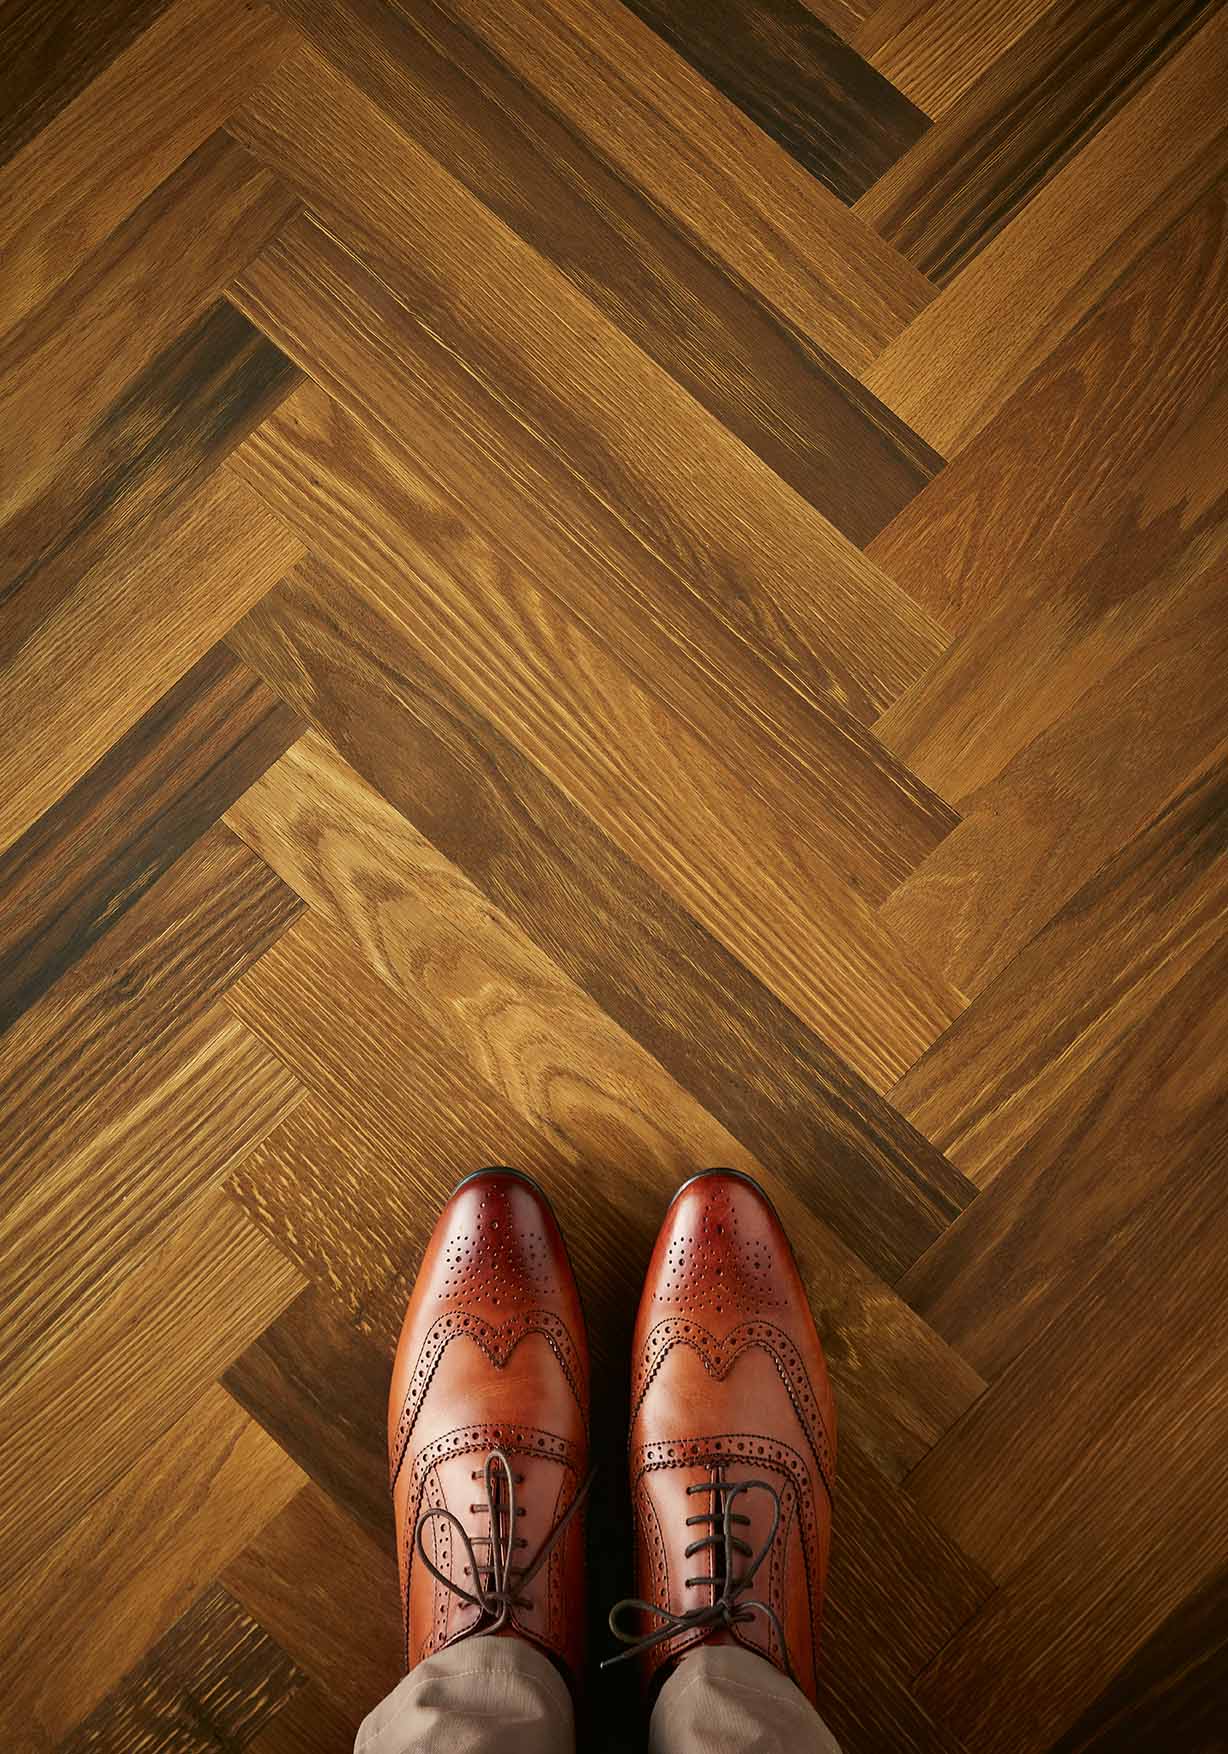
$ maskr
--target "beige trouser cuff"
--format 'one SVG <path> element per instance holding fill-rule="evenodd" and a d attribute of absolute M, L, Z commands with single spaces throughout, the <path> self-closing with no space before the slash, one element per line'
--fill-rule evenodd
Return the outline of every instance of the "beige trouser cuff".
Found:
<path fill-rule="evenodd" d="M 840 1754 L 838 1746 L 816 1711 L 797 1686 L 763 1657 L 737 1646 L 703 1645 L 686 1656 L 662 1687 L 651 1716 L 648 1743 L 649 1754 Z"/>

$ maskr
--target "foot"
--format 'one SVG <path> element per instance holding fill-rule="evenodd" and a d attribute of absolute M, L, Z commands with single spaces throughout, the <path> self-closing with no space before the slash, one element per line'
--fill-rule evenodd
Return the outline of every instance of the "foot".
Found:
<path fill-rule="evenodd" d="M 637 1532 L 638 1599 L 617 1605 L 610 1626 L 641 1658 L 650 1680 L 702 1642 L 736 1643 L 758 1652 L 788 1674 L 815 1700 L 818 1633 L 830 1544 L 836 1418 L 821 1345 L 787 1237 L 758 1184 L 734 1172 L 712 1171 L 683 1184 L 668 1210 L 646 1277 L 634 1336 L 630 1473 Z"/>
<path fill-rule="evenodd" d="M 389 1408 L 389 1440 L 408 1667 L 459 1639 L 484 1634 L 525 1637 L 539 1646 L 574 1683 L 582 1668 L 584 1619 L 583 1534 L 579 1510 L 588 1470 L 588 1357 L 581 1307 L 565 1246 L 547 1201 L 535 1184 L 514 1171 L 492 1168 L 462 1180 L 438 1219 L 415 1283 L 396 1354 Z"/>

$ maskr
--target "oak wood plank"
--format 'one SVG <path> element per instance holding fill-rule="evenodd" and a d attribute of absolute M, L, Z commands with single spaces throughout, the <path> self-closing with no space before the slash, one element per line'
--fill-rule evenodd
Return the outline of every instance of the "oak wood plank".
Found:
<path fill-rule="evenodd" d="M 347 604 L 344 629 L 333 619 L 338 583 L 319 562 L 302 566 L 231 636 L 242 656 L 338 743 L 339 750 L 586 990 L 774 1169 L 806 1164 L 801 1181 L 820 1214 L 885 1278 L 901 1272 L 970 1197 L 970 1185 L 910 1129 L 751 976 L 576 811 L 435 673 L 366 614 L 359 599 Z M 357 688 L 364 704 L 356 713 L 349 694 Z"/>
<path fill-rule="evenodd" d="M 307 50 L 245 113 L 242 132 L 252 151 L 312 207 L 313 218 L 292 222 L 276 245 L 238 279 L 240 305 L 258 322 L 279 277 L 316 283 L 320 295 L 358 305 L 372 301 L 393 333 L 403 387 L 452 421 L 483 475 L 511 470 L 554 520 L 593 550 L 609 550 L 634 572 L 651 556 L 797 689 L 820 699 L 833 695 L 860 717 L 886 705 L 935 658 L 946 642 L 918 606 L 575 290 L 569 279 L 543 260 L 358 91 Z M 352 255 L 367 261 L 383 285 L 364 286 Z M 366 405 L 379 409 L 375 384 L 364 385 Z M 345 240 L 346 256 L 324 233 Z"/>
<path fill-rule="evenodd" d="M 628 0 L 630 8 L 692 65 L 840 199 L 852 204 L 929 128 L 929 117 L 798 0 L 691 0 Z"/>
<path fill-rule="evenodd" d="M 436 1178 L 441 1159 L 470 1161 L 486 1149 L 501 1158 L 512 1123 L 551 1143 L 556 1156 L 542 1171 L 563 1176 L 561 1199 L 588 1201 L 585 1165 L 597 1156 L 619 1164 L 603 1192 L 611 1222 L 636 1237 L 635 1250 L 645 1255 L 655 1227 L 654 1209 L 695 1168 L 724 1163 L 762 1178 L 790 1226 L 842 1393 L 842 1425 L 889 1476 L 899 1478 L 981 1390 L 980 1380 L 930 1335 L 797 1196 L 786 1177 L 772 1174 L 623 1030 L 314 733 L 308 733 L 228 812 L 228 821 L 311 907 L 285 962 L 291 972 L 268 1021 L 278 1048 L 286 1052 L 289 992 L 312 1013 L 302 982 L 314 964 L 324 982 L 337 936 L 316 924 L 325 921 L 359 950 L 366 964 L 428 1028 L 411 1036 L 416 1066 L 430 1068 L 444 1043 L 474 1091 L 485 1091 L 495 1104 L 492 1135 L 436 1135 L 456 1098 L 426 1099 L 416 1174 Z M 395 1119 L 373 1130 L 372 1089 L 333 1057 L 322 1126 L 307 1112 L 243 1165 L 234 1180 L 251 1215 L 365 1327 L 387 1343 L 394 1339 L 398 1308 L 379 1303 L 389 1285 L 405 1289 L 398 1270 L 420 1240 L 420 1210 L 403 1199 L 404 1129 Z M 327 1200 L 329 1161 L 359 1165 L 359 1183 L 341 1204 Z M 235 1004 L 277 991 L 278 961 L 266 958 Z M 592 1291 L 599 1289 L 610 1251 L 597 1249 Z M 390 1117 L 404 1096 L 389 1088 Z M 394 1041 L 409 1025 L 398 1010 Z"/>
<path fill-rule="evenodd" d="M 0 858 L 0 1031 L 8 1028 L 48 987 L 113 927 L 248 786 L 281 755 L 303 728 L 301 721 L 221 644 L 208 651 L 93 767 Z"/>
<path fill-rule="evenodd" d="M 35 624 L 16 648 L 0 655 L 0 848 L 8 848 L 94 764 L 218 639 L 302 553 L 302 547 L 236 478 L 219 472 L 153 541 L 104 553 L 70 583 L 48 613 L 30 612 Z"/>
<path fill-rule="evenodd" d="M 1093 1702 L 1186 1598 L 1220 1575 L 1228 1532 L 1228 1368 L 1222 1324 L 1207 1317 L 1222 1298 L 1225 1247 L 1223 1134 L 1213 1149 L 1181 1167 L 1136 1217 L 1118 1249 L 1097 1268 L 1078 1301 L 1029 1348 L 915 1471 L 909 1485 L 942 1526 L 1005 1585 L 944 1649 L 916 1682 L 922 1704 L 985 1754 L 1026 1754 L 1046 1748 Z M 975 1493 L 954 1486 L 971 1478 L 979 1482 Z"/>
<path fill-rule="evenodd" d="M 855 49 L 933 118 L 941 116 L 1050 8 L 1055 0 L 1016 0 L 1008 9 L 992 0 L 879 0 L 850 39 Z"/>
<path fill-rule="evenodd" d="M 804 694 L 788 685 L 739 626 L 748 611 L 739 586 L 731 594 L 716 576 L 680 573 L 611 513 L 603 500 L 577 488 L 569 464 L 561 470 L 558 454 L 542 447 L 495 395 L 478 394 L 474 381 L 380 283 L 314 228 L 288 230 L 244 277 L 237 294 L 254 319 L 306 366 L 325 390 L 386 444 L 405 450 L 445 502 L 459 498 L 488 541 L 546 583 L 591 629 L 616 642 L 639 678 L 702 735 L 710 736 L 716 697 L 723 737 L 751 781 L 781 797 L 783 771 L 810 790 L 832 772 L 856 775 L 873 805 L 858 813 L 859 836 L 867 851 L 855 866 L 861 886 L 882 895 L 884 862 L 903 875 L 950 829 L 955 815 L 916 785 L 905 767 L 885 761 L 842 695 L 812 676 Z M 833 831 L 838 833 L 847 804 L 832 803 Z M 858 845 L 858 836 L 843 835 L 846 852 Z"/>
<path fill-rule="evenodd" d="M 941 461 L 840 366 L 596 152 L 557 112 L 432 0 L 292 0 L 287 10 L 315 47 L 507 225 L 557 268 L 611 321 L 854 543 L 863 546 L 941 466 Z M 296 56 L 278 75 L 278 88 L 297 78 L 310 89 L 313 62 Z M 274 98 L 265 90 L 257 99 L 256 112 L 266 113 Z M 243 115 L 230 125 L 243 138 Z"/>
<path fill-rule="evenodd" d="M 110 1754 L 144 1754 L 152 1746 L 174 1750 L 176 1754 L 216 1754 L 220 1748 L 246 1747 L 303 1686 L 305 1680 L 275 1642 L 216 1584 L 203 1592 L 126 1678 L 59 1744 L 60 1754 L 84 1754 L 101 1749 Z"/>
<path fill-rule="evenodd" d="M 251 1754 L 350 1754 L 362 1713 L 345 1713 L 324 1689 L 310 1680 L 305 1686 L 298 1688 L 247 1746 Z"/>
<path fill-rule="evenodd" d="M 26 0 L 25 4 L 8 6 L 0 25 L 0 164 L 6 163 L 31 137 L 43 130 L 80 90 L 100 75 L 157 16 L 167 0 L 100 0 L 84 16 L 74 11 L 70 0 Z"/>
<path fill-rule="evenodd" d="M 213 134 L 250 85 L 263 76 L 287 45 L 289 34 L 270 9 L 241 0 L 176 0 L 172 5 L 117 5 L 108 0 L 84 10 L 54 7 L 70 13 L 53 35 L 54 100 L 104 42 L 113 44 L 156 12 L 153 22 L 0 170 L 0 336 L 7 332 L 72 276 L 136 208 Z M 21 63 L 5 68 L 21 86 L 24 103 L 4 111 L 6 128 L 24 133 L 50 95 L 46 85 L 21 81 Z M 27 18 L 52 6 L 25 7 Z"/>
<path fill-rule="evenodd" d="M 1228 946 L 1223 929 L 1228 887 L 1223 851 L 1228 820 L 1228 788 L 1220 755 L 1090 882 L 1005 969 L 950 1032 L 891 1093 L 899 1107 L 986 1191 L 906 1275 L 899 1289 L 984 1375 L 995 1376 L 1067 1307 L 1144 1201 L 1187 1163 L 1216 1147 L 1228 1085 L 1222 1069 L 1223 992 L 1228 981 Z"/>
<path fill-rule="evenodd" d="M 998 714 L 1031 700 L 1024 736 L 1041 727 L 1036 714 L 1051 698 L 1068 705 L 1093 663 L 1085 635 L 1103 621 L 1113 630 L 1141 598 L 1165 552 L 1179 552 L 1186 520 L 1198 526 L 1222 481 L 1222 355 L 1228 340 L 1228 203 L 1219 187 L 1194 204 L 1015 393 L 969 448 L 870 545 L 874 558 L 948 627 L 965 635 L 924 680 L 896 702 L 876 727 L 893 748 L 950 793 L 959 788 L 961 769 L 942 746 L 963 744 L 963 771 L 976 751 L 999 746 Z M 955 703 L 983 680 L 971 739 L 967 721 L 946 731 Z M 1075 679 L 1054 691 L 1064 652 L 1076 654 Z M 1125 563 L 1113 560 L 1116 549 L 1137 554 Z"/>
<path fill-rule="evenodd" d="M 395 1686 L 403 1673 L 399 1591 L 395 1558 L 381 1551 L 367 1534 L 314 1485 L 307 1485 L 220 1574 L 222 1584 L 273 1637 L 302 1671 L 321 1687 L 347 1717 L 357 1722 Z"/>
<path fill-rule="evenodd" d="M 948 284 L 1176 50 L 1217 4 L 1219 0 L 1159 0 L 1158 4 L 1123 8 L 1113 0 L 1058 0 L 1031 26 L 857 202 L 854 210 L 939 286 Z"/>
<path fill-rule="evenodd" d="M 304 1483 L 300 1469 L 204 1374 L 194 1394 L 174 1407 L 111 1472 L 104 1491 L 69 1503 L 61 1526 L 29 1546 L 26 1567 L 14 1575 L 0 1612 L 4 1684 L 0 1721 L 6 1731 L 32 1721 L 54 1740 L 73 1730 L 203 1592 L 215 1576 L 276 1516 Z M 219 1324 L 233 1342 L 239 1324 L 227 1315 L 226 1302 L 245 1306 L 250 1321 L 256 1300 L 240 1279 L 221 1273 L 210 1296 L 190 1313 L 207 1325 Z M 195 1227 L 201 1243 L 254 1234 L 229 1203 L 219 1199 L 211 1228 Z M 35 1483 L 45 1499 L 51 1480 L 71 1500 L 70 1482 L 52 1461 Z M 87 1380 L 78 1398 L 93 1410 L 99 1397 Z M 241 1264 L 256 1268 L 268 1246 L 261 1243 Z M 177 1262 L 180 1271 L 199 1278 L 201 1269 L 188 1258 Z M 139 1372 L 150 1373 L 150 1355 L 133 1359 Z M 175 1309 L 173 1279 L 162 1287 Z M 70 1451 L 73 1441 L 65 1432 L 59 1440 Z"/>
<path fill-rule="evenodd" d="M 605 832 L 877 1089 L 892 1083 L 962 1009 L 963 999 L 893 937 L 845 875 L 857 837 L 833 826 L 841 798 L 851 816 L 858 779 L 850 758 L 827 791 L 780 801 L 770 782 L 752 787 L 728 755 L 730 740 L 715 713 L 702 739 L 642 687 L 611 646 L 472 524 L 465 504 L 437 489 L 401 447 L 376 436 L 312 385 L 279 410 L 233 457 L 234 466 L 316 554 L 327 560 L 426 662 L 443 665 L 463 696 Z"/>
<path fill-rule="evenodd" d="M 6 522 L 45 492 L 83 436 L 88 435 L 131 380 L 215 300 L 231 277 L 275 234 L 294 209 L 293 197 L 226 135 L 216 132 L 107 237 L 60 287 L 0 339 L 0 517 Z"/>
<path fill-rule="evenodd" d="M 1203 192 L 1219 183 L 1228 160 L 1228 139 L 1220 124 L 1220 95 L 1228 78 L 1228 14 L 1220 8 L 1163 68 L 1125 104 L 861 377 L 870 389 L 947 458 L 955 457 L 983 429 L 1027 376 L 1103 298 L 1111 286 Z"/>
<path fill-rule="evenodd" d="M 606 159 L 684 226 L 700 245 L 751 286 L 842 366 L 858 375 L 934 296 L 934 288 L 741 112 L 615 0 L 554 0 L 538 5 L 505 5 L 502 0 L 447 0 L 447 10 L 485 40 L 530 87 L 540 92 Z M 842 265 L 839 276 L 829 272 L 833 259 Z"/>

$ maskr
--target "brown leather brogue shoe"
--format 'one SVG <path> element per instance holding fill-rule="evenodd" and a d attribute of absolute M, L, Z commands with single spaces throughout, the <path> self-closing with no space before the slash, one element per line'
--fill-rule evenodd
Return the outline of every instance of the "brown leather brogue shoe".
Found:
<path fill-rule="evenodd" d="M 561 1234 L 545 1197 L 531 1180 L 512 1170 L 492 1168 L 463 1179 L 442 1212 L 427 1247 L 405 1318 L 394 1367 L 389 1409 L 390 1468 L 396 1520 L 408 1667 L 459 1639 L 478 1634 L 521 1635 L 539 1646 L 575 1685 L 582 1668 L 584 1613 L 582 1503 L 588 1471 L 588 1354 L 579 1297 Z"/>
<path fill-rule="evenodd" d="M 789 1244 L 771 1204 L 756 1183 L 734 1171 L 710 1171 L 685 1182 L 673 1199 L 658 1238 L 641 1297 L 633 1345 L 630 1475 L 636 1525 L 638 1598 L 618 1604 L 609 1617 L 612 1631 L 642 1657 L 648 1679 L 703 1642 L 736 1643 L 761 1652 L 815 1700 L 818 1630 L 830 1545 L 836 1418 L 821 1345 Z"/>

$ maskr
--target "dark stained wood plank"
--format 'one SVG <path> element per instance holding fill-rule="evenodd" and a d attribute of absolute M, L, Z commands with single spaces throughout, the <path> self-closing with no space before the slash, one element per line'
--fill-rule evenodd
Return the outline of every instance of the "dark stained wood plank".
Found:
<path fill-rule="evenodd" d="M 0 1049 L 4 1067 L 3 1098 L 0 1102 L 0 1156 L 6 1164 L 8 1197 L 14 1201 L 35 1187 L 58 1153 L 81 1142 L 84 1119 L 121 1100 L 125 1069 L 132 1069 L 134 1050 L 152 1051 L 205 1011 L 301 912 L 301 904 L 286 886 L 223 825 L 208 831 L 124 916 L 5 1037 Z"/>
<path fill-rule="evenodd" d="M 841 1402 L 841 1426 L 890 1478 L 900 1479 L 984 1386 L 820 1221 L 782 1176 L 772 1174 L 314 733 L 307 734 L 230 812 L 227 819 L 311 906 L 280 955 L 267 955 L 231 1001 L 316 1080 L 327 1063 L 328 1082 L 240 1168 L 232 1182 L 256 1223 L 385 1348 L 395 1340 L 408 1286 L 401 1269 L 424 1241 L 422 1201 L 406 1197 L 411 1162 L 416 1185 L 443 1197 L 452 1167 L 525 1152 L 550 1184 L 571 1235 L 594 1241 L 586 1288 L 619 1327 L 635 1299 L 634 1263 L 647 1260 L 660 1209 L 678 1182 L 702 1166 L 727 1163 L 763 1180 L 789 1228 L 824 1336 Z M 330 1033 L 331 994 L 342 987 L 368 999 L 377 1078 Z M 608 1234 L 625 1237 L 626 1299 L 610 1298 Z M 400 1003 L 379 996 L 340 948 L 342 932 Z M 408 1156 L 405 1091 L 419 1090 L 414 1127 L 420 1146 Z M 595 1210 L 591 1164 L 611 1163 Z"/>
<path fill-rule="evenodd" d="M 697 598 L 781 677 L 820 706 L 832 697 L 858 717 L 873 717 L 934 660 L 946 642 L 919 607 L 575 291 L 570 285 L 344 80 L 323 70 L 297 105 L 292 128 L 260 137 L 259 151 L 320 210 L 322 224 L 348 240 L 342 252 L 311 219 L 296 220 L 238 282 L 240 306 L 274 337 L 294 323 L 306 290 L 346 304 L 331 326 L 351 325 L 350 369 L 373 350 L 370 338 L 353 337 L 354 308 L 374 304 L 402 376 L 400 397 L 415 396 L 457 427 L 452 441 L 486 477 L 510 472 L 556 525 L 627 572 L 662 569 L 674 589 Z M 295 277 L 298 298 L 269 305 L 277 287 Z M 372 284 L 352 258 L 357 251 L 382 279 Z M 374 384 L 363 383 L 364 407 L 379 409 Z M 345 115 L 345 128 L 324 126 L 324 115 Z M 324 76 L 331 77 L 327 107 L 320 98 Z M 299 356 L 316 377 L 315 360 L 301 348 Z"/>
<path fill-rule="evenodd" d="M 402 1677 L 399 1585 L 395 1558 L 385 1554 L 355 1522 L 314 1485 L 305 1487 L 250 1545 L 221 1572 L 221 1582 L 355 1725 Z"/>
<path fill-rule="evenodd" d="M 303 723 L 222 645 L 213 648 L 0 859 L 0 1031 L 9 1027 L 58 977 L 104 935 L 298 735 Z"/>
<path fill-rule="evenodd" d="M 1050 711 L 1054 673 L 1067 651 L 1075 653 L 1074 676 L 1056 697 L 1058 711 L 1078 696 L 1092 659 L 1083 631 L 1142 602 L 1164 556 L 1180 552 L 1186 522 L 1198 528 L 1224 477 L 1217 396 L 1228 337 L 1228 202 L 1219 188 L 1191 206 L 1085 320 L 1024 383 L 965 453 L 871 544 L 872 555 L 944 625 L 967 636 L 879 722 L 880 735 L 949 793 L 986 774 L 983 764 L 966 769 L 973 749 L 997 748 L 997 704 L 1025 696 Z M 952 725 L 949 742 L 964 745 L 963 768 L 941 750 L 950 714 L 984 678 L 975 711 L 976 736 Z M 1030 737 L 1039 728 L 1034 707 L 1019 736 Z"/>
<path fill-rule="evenodd" d="M 1055 0 L 1017 0 L 1008 8 L 992 0 L 878 0 L 849 40 L 858 51 L 932 117 L 941 116 L 1053 4 Z"/>
<path fill-rule="evenodd" d="M 147 1427 L 110 1475 L 104 1491 L 75 1499 L 66 1460 L 74 1448 L 71 1427 L 45 1457 L 34 1498 L 59 1498 L 62 1526 L 33 1543 L 22 1542 L 28 1562 L 6 1589 L 0 1612 L 4 1689 L 0 1720 L 6 1747 L 16 1744 L 31 1724 L 55 1741 L 77 1727 L 205 1590 L 219 1571 L 274 1519 L 303 1484 L 303 1474 L 275 1443 L 203 1372 L 194 1393 Z M 256 1299 L 251 1288 L 214 1258 L 215 1285 L 202 1296 L 209 1266 L 182 1253 L 173 1265 L 185 1278 L 183 1316 L 202 1327 L 181 1337 L 199 1347 L 218 1325 L 232 1345 L 243 1326 L 252 1338 Z M 165 1376 L 164 1349 L 152 1344 L 158 1329 L 148 1326 L 142 1337 L 150 1350 L 130 1362 L 140 1374 Z M 140 1394 L 139 1404 L 110 1410 L 136 1420 L 151 1413 L 149 1393 Z M 169 1274 L 159 1288 L 165 1310 L 175 1308 L 176 1281 Z M 240 1270 L 260 1269 L 262 1245 L 234 1264 Z M 87 1378 L 81 1400 L 93 1411 L 101 1397 Z M 217 1208 L 232 1233 L 239 1215 L 222 1200 Z M 212 1231 L 197 1224 L 196 1242 L 221 1239 L 216 1222 Z M 94 1441 L 83 1406 L 78 1415 L 86 1441 Z M 245 1305 L 246 1324 L 228 1311 Z M 138 1313 L 149 1323 L 156 1311 L 148 1306 Z M 213 1340 L 215 1356 L 225 1358 L 226 1347 Z"/>
<path fill-rule="evenodd" d="M 709 254 L 723 263 L 841 365 L 858 375 L 934 296 L 934 288 L 782 149 L 626 9 L 593 0 L 544 0 L 540 6 L 509 8 L 498 0 L 446 0 L 447 10 L 489 45 L 530 88 L 540 93 L 614 166 L 684 227 Z"/>
<path fill-rule="evenodd" d="M 89 530 L 83 539 L 88 561 L 77 570 L 75 546 L 70 543 L 44 578 L 40 573 L 24 581 L 14 605 L 20 635 L 0 655 L 0 848 L 9 848 L 179 679 L 303 552 L 301 545 L 239 481 L 219 470 L 149 538 L 140 530 L 132 543 L 100 541 L 102 531 Z"/>
<path fill-rule="evenodd" d="M 1158 4 L 1124 8 L 1114 0 L 1063 0 L 1049 8 L 858 202 L 855 210 L 935 283 L 946 286 L 1167 59 L 1220 0 L 1159 0 Z"/>
<path fill-rule="evenodd" d="M 884 1089 L 904 1071 L 960 1012 L 964 999 L 884 929 L 876 912 L 846 878 L 861 839 L 838 822 L 841 797 L 851 817 L 858 778 L 851 759 L 827 787 L 782 799 L 778 788 L 752 785 L 738 756 L 738 725 L 712 710 L 702 737 L 662 706 L 605 639 L 475 525 L 463 500 L 445 495 L 400 446 L 375 435 L 312 384 L 279 410 L 234 456 L 234 466 L 315 553 L 329 562 L 427 663 L 443 667 L 466 699 L 646 871 L 875 1088 Z M 860 814 L 869 819 L 875 803 L 867 796 Z"/>
<path fill-rule="evenodd" d="M 1184 1600 L 1138 1650 L 1100 1695 L 1052 1745 L 1051 1754 L 1168 1754 L 1179 1748 L 1191 1754 L 1224 1754 L 1224 1726 L 1228 1721 L 1228 1571 L 1225 1567 Z"/>
<path fill-rule="evenodd" d="M 431 0 L 400 0 L 395 8 L 376 0 L 298 0 L 288 10 L 316 47 L 489 208 L 557 268 L 616 325 L 858 546 L 864 545 L 941 466 L 941 460 L 831 359 L 611 166 L 558 114 Z M 295 55 L 229 129 L 259 152 L 262 135 L 284 110 L 293 137 L 293 107 L 313 90 L 319 63 Z"/>
<path fill-rule="evenodd" d="M 1063 1312 L 1144 1201 L 1187 1165 L 1211 1152 L 1222 1133 L 1228 1079 L 1222 1053 L 1228 956 L 1224 925 L 1228 895 L 1228 790 L 1221 755 L 1047 925 L 891 1095 L 898 1107 L 986 1190 L 905 1277 L 899 1288 L 922 1314 L 986 1375 L 995 1376 Z"/>
<path fill-rule="evenodd" d="M 251 1754 L 351 1754 L 360 1717 L 358 1713 L 346 1714 L 316 1682 L 310 1682 L 297 1690 L 247 1746 Z"/>
<path fill-rule="evenodd" d="M 577 485 L 573 465 L 510 414 L 500 392 L 487 391 L 384 286 L 310 224 L 289 227 L 243 278 L 237 293 L 245 309 L 381 442 L 406 451 L 446 504 L 459 498 L 487 541 L 549 587 L 588 628 L 614 644 L 639 679 L 700 735 L 711 738 L 716 698 L 725 750 L 774 799 L 785 795 L 784 773 L 810 797 L 813 787 L 824 787 L 826 832 L 839 835 L 863 894 L 884 894 L 884 865 L 903 875 L 948 832 L 956 817 L 926 792 L 918 793 L 907 769 L 883 759 L 880 746 L 851 712 L 843 691 L 864 692 L 841 661 L 842 683 L 807 666 L 804 690 L 788 687 L 761 649 L 765 642 L 776 654 L 792 636 L 772 619 L 762 639 L 754 629 L 767 605 L 753 605 L 740 570 L 737 584 L 689 558 L 682 573 L 640 537 L 601 498 Z M 791 562 L 795 574 L 808 557 L 799 549 Z M 844 801 L 833 797 L 832 776 L 839 776 Z M 854 810 L 858 833 L 842 831 Z M 752 540 L 747 524 L 735 542 Z"/>
<path fill-rule="evenodd" d="M 1214 12 L 1164 67 L 1133 96 L 862 375 L 862 381 L 945 457 L 954 458 L 985 428 L 1016 390 L 1180 216 L 1206 192 L 1221 184 L 1228 162 L 1228 137 L 1221 125 L 1221 95 L 1228 78 L 1228 10 Z"/>
<path fill-rule="evenodd" d="M 160 12 L 167 0 L 98 0 L 84 13 L 66 0 L 11 0 L 0 22 L 0 164 L 4 163 L 58 114 L 85 86 L 95 79 Z"/>
<path fill-rule="evenodd" d="M 561 967 L 771 1168 L 790 1177 L 823 1218 L 885 1278 L 899 1274 L 967 1202 L 971 1187 L 742 968 L 576 812 L 441 680 L 351 601 L 342 629 L 333 617 L 338 581 L 315 562 L 296 571 L 232 636 L 240 653 L 285 697 L 336 738 L 341 751 Z"/>
<path fill-rule="evenodd" d="M 0 515 L 6 521 L 44 493 L 82 437 L 89 435 L 125 386 L 213 302 L 229 279 L 281 228 L 294 206 L 293 198 L 225 134 L 212 135 L 167 181 L 157 187 L 56 292 L 0 340 Z"/>
<path fill-rule="evenodd" d="M 1049 1747 L 1095 1700 L 1184 1600 L 1219 1576 L 1228 1539 L 1228 1342 L 1221 1322 L 1209 1316 L 1222 1302 L 1228 1206 L 1222 1195 L 1228 1159 L 1223 1136 L 1157 1191 L 1072 1305 L 1004 1374 L 914 1472 L 908 1485 L 945 1530 L 1005 1585 L 951 1641 L 916 1682 L 921 1703 L 983 1754 L 1029 1754 Z"/>
<path fill-rule="evenodd" d="M 206 1590 L 125 1679 L 59 1746 L 61 1754 L 145 1754 L 150 1748 L 173 1749 L 176 1754 L 217 1754 L 218 1750 L 246 1746 L 303 1685 L 305 1680 L 271 1638 L 217 1585 Z"/>
<path fill-rule="evenodd" d="M 930 118 L 797 0 L 628 0 L 631 9 L 843 202 L 852 203 L 925 133 Z"/>
<path fill-rule="evenodd" d="M 269 8 L 244 0 L 174 0 L 130 46 L 0 170 L 0 335 L 4 335 L 55 294 L 155 190 L 201 147 L 286 48 L 289 30 Z M 89 29 L 75 13 L 68 39 L 88 43 Z M 142 0 L 126 14 L 133 19 L 152 9 Z M 111 7 L 89 8 L 89 20 Z"/>

